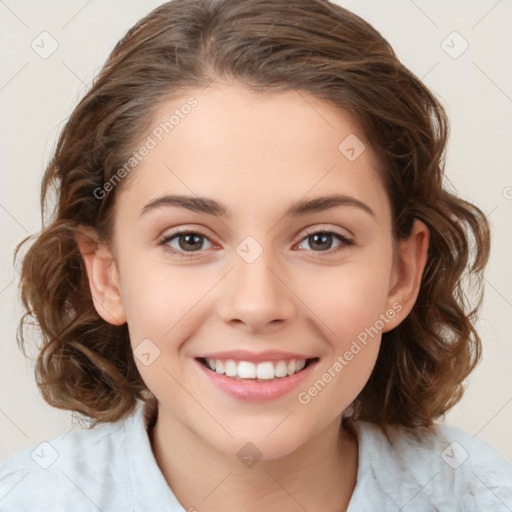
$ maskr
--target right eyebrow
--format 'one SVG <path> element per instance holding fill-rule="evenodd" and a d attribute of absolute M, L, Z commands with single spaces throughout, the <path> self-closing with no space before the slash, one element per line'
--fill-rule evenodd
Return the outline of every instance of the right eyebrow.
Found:
<path fill-rule="evenodd" d="M 226 207 L 222 205 L 218 202 L 212 199 L 191 196 L 177 195 L 166 195 L 154 199 L 144 206 L 139 216 L 141 216 L 152 210 L 167 206 L 175 206 L 187 209 L 195 212 L 208 214 L 220 217 L 231 217 Z"/>

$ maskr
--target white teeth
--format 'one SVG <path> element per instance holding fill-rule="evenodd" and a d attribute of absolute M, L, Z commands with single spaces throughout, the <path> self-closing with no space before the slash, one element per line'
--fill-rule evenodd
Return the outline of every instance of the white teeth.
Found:
<path fill-rule="evenodd" d="M 245 379 L 249 379 L 256 378 L 256 366 L 254 363 L 245 361 L 240 361 L 242 362 L 239 362 L 237 370 L 238 376 Z"/>
<path fill-rule="evenodd" d="M 232 360 L 227 360 L 225 364 L 225 372 L 226 376 L 231 377 L 235 377 L 237 374 L 237 364 Z"/>
<path fill-rule="evenodd" d="M 269 362 L 258 363 L 257 368 L 256 375 L 258 379 L 273 379 L 275 376 L 273 363 Z"/>
<path fill-rule="evenodd" d="M 276 378 L 280 378 L 292 375 L 302 370 L 305 366 L 307 360 L 291 360 L 287 362 L 283 360 L 275 362 L 269 361 L 263 362 L 256 364 L 248 361 L 220 360 L 206 359 L 206 363 L 209 368 L 219 374 L 224 374 L 228 377 L 239 379 L 250 379 L 271 380 Z"/>
<path fill-rule="evenodd" d="M 288 375 L 287 370 L 287 365 L 285 361 L 279 361 L 276 366 L 275 369 L 275 376 L 278 377 L 284 377 Z"/>
<path fill-rule="evenodd" d="M 223 362 L 219 360 L 215 360 L 215 371 L 220 374 L 226 373 L 225 372 L 225 370 Z"/>

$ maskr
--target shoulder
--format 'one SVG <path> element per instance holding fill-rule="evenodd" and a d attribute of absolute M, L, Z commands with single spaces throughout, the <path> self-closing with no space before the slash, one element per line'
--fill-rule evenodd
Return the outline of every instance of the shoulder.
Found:
<path fill-rule="evenodd" d="M 367 488 L 366 492 L 381 496 L 404 511 L 437 510 L 451 505 L 450 510 L 462 510 L 469 512 L 484 510 L 503 511 L 509 512 L 512 508 L 512 464 L 482 440 L 457 427 L 436 423 L 430 432 L 416 432 L 400 427 L 392 427 L 389 440 L 377 426 L 366 422 L 360 422 L 357 427 L 360 444 L 360 471 L 358 475 L 358 486 Z"/>
<path fill-rule="evenodd" d="M 91 429 L 82 429 L 72 430 L 51 440 L 27 447 L 12 454 L 0 463 L 0 512 L 28 510 L 51 510 L 56 511 L 73 510 L 77 511 L 101 509 L 108 501 L 102 488 L 122 492 L 118 496 L 129 496 L 129 476 L 126 469 L 124 444 L 126 426 L 133 418 L 129 417 L 119 422 L 99 425 Z"/>

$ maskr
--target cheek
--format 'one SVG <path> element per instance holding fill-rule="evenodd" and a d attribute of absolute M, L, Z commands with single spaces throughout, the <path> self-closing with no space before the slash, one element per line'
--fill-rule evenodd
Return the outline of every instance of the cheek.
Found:
<path fill-rule="evenodd" d="M 386 303 L 392 259 L 386 251 L 376 251 L 373 257 L 331 269 L 325 276 L 317 275 L 309 293 L 305 282 L 301 287 L 305 303 L 309 304 L 318 319 L 317 324 L 321 329 L 325 340 L 324 362 L 319 370 L 320 375 L 304 386 L 298 398 L 300 403 L 306 405 L 310 411 L 314 408 L 320 416 L 321 411 L 330 411 L 337 414 L 347 407 L 361 391 L 371 375 L 379 352 L 383 327 L 394 317 L 395 311 L 386 312 Z"/>
<path fill-rule="evenodd" d="M 125 305 L 130 339 L 138 371 L 149 389 L 161 400 L 170 395 L 178 399 L 182 391 L 176 381 L 180 382 L 184 380 L 182 373 L 182 346 L 187 346 L 186 342 L 202 323 L 200 303 L 202 297 L 211 287 L 208 280 L 202 280 L 197 276 L 193 278 L 178 269 L 162 266 L 161 268 L 139 269 L 130 275 L 122 292 L 126 295 Z"/>
<path fill-rule="evenodd" d="M 377 250 L 374 258 L 369 257 L 344 263 L 337 267 L 326 268 L 312 276 L 302 277 L 296 289 L 300 289 L 301 299 L 324 323 L 326 336 L 338 348 L 342 348 L 345 344 L 367 328 L 373 326 L 385 311 L 389 288 L 389 283 L 391 267 L 391 258 L 385 250 L 379 254 Z"/>
<path fill-rule="evenodd" d="M 171 265 L 159 259 L 149 264 L 135 253 L 124 261 L 123 298 L 132 348 L 139 371 L 148 387 L 159 386 L 162 379 L 169 385 L 169 375 L 165 370 L 169 371 L 178 378 L 182 370 L 181 363 L 189 355 L 190 350 L 188 341 L 195 336 L 203 323 L 214 311 L 215 303 L 212 299 L 215 284 L 219 281 L 219 271 L 208 267 Z M 140 353 L 149 352 L 155 360 L 146 366 L 143 358 L 139 358 Z"/>
<path fill-rule="evenodd" d="M 319 320 L 315 323 L 321 329 L 325 343 L 324 360 L 318 374 L 303 386 L 298 396 L 298 400 L 304 410 L 321 418 L 327 414 L 333 417 L 345 409 L 359 394 L 366 384 L 373 370 L 380 348 L 382 331 L 386 321 L 392 321 L 396 311 L 386 312 L 392 262 L 392 245 L 384 240 L 373 249 L 358 254 L 338 267 L 334 267 L 317 274 L 314 280 L 310 280 L 309 293 L 306 279 L 301 285 L 304 301 L 309 305 Z"/>

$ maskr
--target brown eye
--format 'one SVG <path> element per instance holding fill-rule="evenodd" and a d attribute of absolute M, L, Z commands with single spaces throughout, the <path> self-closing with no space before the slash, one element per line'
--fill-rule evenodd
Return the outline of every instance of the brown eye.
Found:
<path fill-rule="evenodd" d="M 167 250 L 177 255 L 186 257 L 193 256 L 193 252 L 200 252 L 200 250 L 204 248 L 204 240 L 207 240 L 211 244 L 207 236 L 199 232 L 182 230 L 165 236 L 158 244 L 161 245 Z"/>
<path fill-rule="evenodd" d="M 311 250 L 315 252 L 331 253 L 340 250 L 344 247 L 352 245 L 353 241 L 350 240 L 341 233 L 331 230 L 326 230 L 308 233 L 301 243 L 307 240 Z M 341 242 L 333 248 L 332 245 L 335 239 L 337 239 Z"/>

